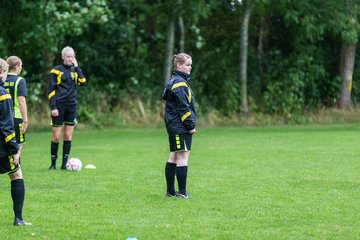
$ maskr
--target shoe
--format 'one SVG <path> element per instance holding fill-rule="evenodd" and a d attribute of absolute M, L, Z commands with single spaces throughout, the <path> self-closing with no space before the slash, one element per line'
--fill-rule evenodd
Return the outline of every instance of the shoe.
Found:
<path fill-rule="evenodd" d="M 33 225 L 29 222 L 26 222 L 25 220 L 17 218 L 15 218 L 14 221 L 14 226 L 30 226 Z"/>
<path fill-rule="evenodd" d="M 171 193 L 167 191 L 165 195 L 167 197 L 172 197 L 176 196 L 176 193 Z"/>
<path fill-rule="evenodd" d="M 187 193 L 183 193 L 185 194 L 177 192 L 176 193 L 176 197 L 185 198 L 186 198 L 186 199 L 190 197 L 191 196 Z"/>
<path fill-rule="evenodd" d="M 51 165 L 48 170 L 56 170 L 56 166 L 55 165 Z"/>
<path fill-rule="evenodd" d="M 67 170 L 66 165 L 62 165 L 61 168 L 61 170 Z"/>

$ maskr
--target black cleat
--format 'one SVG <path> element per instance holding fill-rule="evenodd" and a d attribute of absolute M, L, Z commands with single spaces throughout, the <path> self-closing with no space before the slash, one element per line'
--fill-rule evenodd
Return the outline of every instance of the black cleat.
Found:
<path fill-rule="evenodd" d="M 176 195 L 176 193 L 172 193 L 167 191 L 165 195 L 167 197 L 175 197 Z"/>
<path fill-rule="evenodd" d="M 182 198 L 186 198 L 186 199 L 190 197 L 191 196 L 187 193 L 183 193 L 185 194 L 177 192 L 176 193 L 176 197 Z"/>
<path fill-rule="evenodd" d="M 14 226 L 30 226 L 33 225 L 29 222 L 26 222 L 25 220 L 17 218 L 15 218 L 14 221 Z"/>
<path fill-rule="evenodd" d="M 61 170 L 67 170 L 66 165 L 62 165 L 61 168 Z"/>
<path fill-rule="evenodd" d="M 55 165 L 51 165 L 48 170 L 56 170 L 56 166 Z"/>

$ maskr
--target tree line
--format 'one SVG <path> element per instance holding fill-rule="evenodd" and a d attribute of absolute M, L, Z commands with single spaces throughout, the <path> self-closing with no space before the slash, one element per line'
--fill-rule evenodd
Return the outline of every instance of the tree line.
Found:
<path fill-rule="evenodd" d="M 0 11 L 0 47 L 1 57 L 16 55 L 22 58 L 24 67 L 23 77 L 27 80 L 30 111 L 40 114 L 47 111 L 47 83 L 51 67 L 61 62 L 60 50 L 69 44 L 76 50 L 77 58 L 89 81 L 89 87 L 79 90 L 79 117 L 86 121 L 94 121 L 94 114 L 109 114 L 134 108 L 138 109 L 140 118 L 150 113 L 161 115 L 161 92 L 171 72 L 171 56 L 178 52 L 185 52 L 193 56 L 193 65 L 191 85 L 195 93 L 199 113 L 204 115 L 213 110 L 224 116 L 253 113 L 275 114 L 283 116 L 326 108 L 349 109 L 360 101 L 360 91 L 357 80 L 360 76 L 357 45 L 359 33 L 360 0 L 303 0 L 210 0 L 204 1 L 182 0 L 82 0 L 76 1 L 36 0 L 18 0 L 14 1 L 2 1 Z"/>

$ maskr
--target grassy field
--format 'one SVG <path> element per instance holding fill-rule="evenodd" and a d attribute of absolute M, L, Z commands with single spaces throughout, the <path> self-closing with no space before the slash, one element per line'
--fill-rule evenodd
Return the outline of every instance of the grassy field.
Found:
<path fill-rule="evenodd" d="M 0 239 L 125 239 L 132 236 L 140 240 L 153 239 L 360 239 L 360 128 L 356 125 L 328 125 L 324 126 L 305 126 L 242 128 L 229 127 L 225 128 L 200 129 L 194 138 L 188 177 L 188 191 L 193 196 L 189 199 L 165 198 L 164 166 L 168 156 L 168 145 L 165 130 L 131 130 L 75 131 L 71 156 L 80 158 L 85 165 L 91 163 L 98 167 L 95 171 L 85 169 L 78 173 L 57 170 L 53 172 L 46 170 L 49 165 L 50 133 L 28 133 L 23 153 L 23 169 L 27 193 L 24 211 L 24 218 L 34 224 L 30 227 L 18 228 L 11 226 L 13 216 L 7 176 L 0 177 Z"/>

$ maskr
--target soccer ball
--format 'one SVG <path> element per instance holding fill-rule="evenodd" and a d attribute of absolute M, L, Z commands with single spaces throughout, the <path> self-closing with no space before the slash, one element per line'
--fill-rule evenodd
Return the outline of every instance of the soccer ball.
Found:
<path fill-rule="evenodd" d="M 76 158 L 71 158 L 67 161 L 66 168 L 67 170 L 72 171 L 80 171 L 82 168 L 82 161 L 81 163 L 80 159 Z"/>

